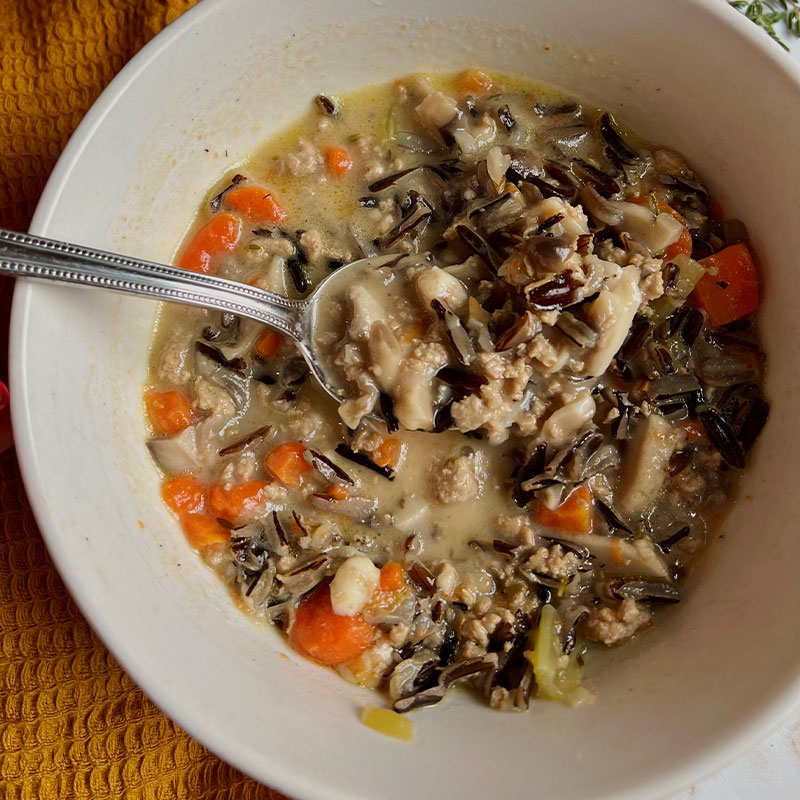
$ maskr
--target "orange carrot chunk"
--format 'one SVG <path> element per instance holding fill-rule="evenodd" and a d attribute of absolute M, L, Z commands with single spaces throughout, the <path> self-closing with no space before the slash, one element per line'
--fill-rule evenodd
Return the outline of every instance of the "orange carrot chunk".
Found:
<path fill-rule="evenodd" d="M 351 661 L 363 653 L 373 642 L 377 630 L 374 626 L 366 622 L 360 614 L 352 616 L 341 616 L 334 613 L 331 603 L 329 584 L 323 584 L 301 603 L 297 610 L 294 622 L 289 633 L 290 642 L 297 651 L 325 665 L 337 665 Z"/>
<path fill-rule="evenodd" d="M 402 450 L 401 442 L 397 438 L 391 437 L 386 437 L 376 450 L 374 460 L 377 465 L 383 467 L 390 466 L 395 467 L 399 462 Z"/>
<path fill-rule="evenodd" d="M 189 401 L 185 395 L 178 391 L 158 392 L 148 390 L 145 394 L 145 404 L 149 419 L 157 432 L 167 436 L 173 436 L 193 424 L 194 420 Z"/>
<path fill-rule="evenodd" d="M 399 562 L 389 561 L 380 569 L 379 588 L 381 591 L 390 592 L 401 591 L 406 587 L 405 570 Z"/>
<path fill-rule="evenodd" d="M 460 94 L 472 94 L 479 95 L 488 93 L 492 89 L 493 85 L 491 78 L 485 72 L 475 69 L 467 69 L 459 75 L 457 84 Z"/>
<path fill-rule="evenodd" d="M 287 215 L 275 198 L 267 189 L 257 186 L 240 186 L 232 189 L 224 196 L 228 206 L 257 222 L 266 223 L 280 223 L 286 220 Z"/>
<path fill-rule="evenodd" d="M 214 262 L 215 257 L 223 253 L 233 251 L 237 244 L 241 233 L 241 222 L 235 215 L 223 213 L 214 216 L 199 229 L 186 247 L 179 259 L 178 266 L 183 269 L 206 274 L 213 274 Z"/>
<path fill-rule="evenodd" d="M 277 446 L 266 458 L 266 467 L 285 485 L 293 487 L 299 487 L 305 474 L 313 469 L 304 459 L 303 454 L 306 449 L 300 442 L 287 442 Z"/>
<path fill-rule="evenodd" d="M 277 332 L 273 330 L 268 330 L 257 341 L 255 347 L 255 351 L 260 357 L 267 358 L 274 356 L 280 348 L 283 342 L 283 337 Z"/>
<path fill-rule="evenodd" d="M 187 514 L 181 517 L 182 526 L 189 542 L 194 547 L 200 549 L 216 544 L 226 543 L 230 538 L 230 532 L 225 529 L 211 516 L 204 514 Z"/>
<path fill-rule="evenodd" d="M 590 532 L 591 525 L 591 492 L 585 483 L 573 490 L 557 508 L 551 509 L 541 502 L 537 504 L 534 510 L 534 521 L 542 526 L 582 533 Z"/>
<path fill-rule="evenodd" d="M 324 149 L 324 159 L 329 172 L 336 178 L 342 178 L 349 172 L 353 165 L 353 162 L 345 148 L 338 146 L 329 146 Z"/>
<path fill-rule="evenodd" d="M 696 285 L 692 297 L 697 306 L 705 311 L 712 326 L 720 326 L 732 322 L 757 310 L 760 303 L 758 276 L 749 248 L 744 243 L 732 245 L 717 253 L 700 260 L 700 264 L 707 269 Z"/>
<path fill-rule="evenodd" d="M 328 495 L 338 500 L 342 500 L 346 499 L 350 496 L 348 492 L 343 487 L 336 485 L 331 485 L 328 491 Z"/>
<path fill-rule="evenodd" d="M 244 516 L 250 514 L 266 501 L 268 484 L 261 480 L 252 480 L 233 486 L 229 490 L 219 484 L 213 484 L 210 489 L 209 499 L 211 511 L 214 517 L 219 518 L 235 523 Z"/>
<path fill-rule="evenodd" d="M 193 475 L 178 475 L 167 480 L 163 483 L 161 493 L 165 504 L 172 510 L 180 515 L 198 514 L 204 512 L 206 505 L 206 490 L 202 483 Z"/>

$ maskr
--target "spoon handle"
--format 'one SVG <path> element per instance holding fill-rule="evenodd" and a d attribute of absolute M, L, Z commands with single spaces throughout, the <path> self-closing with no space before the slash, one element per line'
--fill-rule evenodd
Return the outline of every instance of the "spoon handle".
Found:
<path fill-rule="evenodd" d="M 303 336 L 302 321 L 305 303 L 237 282 L 56 240 L 0 229 L 0 274 L 108 289 L 162 300 L 218 309 L 254 319 L 279 330 L 300 343 Z"/>

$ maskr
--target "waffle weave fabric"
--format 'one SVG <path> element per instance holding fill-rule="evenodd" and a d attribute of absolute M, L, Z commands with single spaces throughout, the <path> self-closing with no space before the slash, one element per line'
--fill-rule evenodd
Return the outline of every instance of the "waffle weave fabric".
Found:
<path fill-rule="evenodd" d="M 151 800 L 281 800 L 281 796 L 237 772 L 207 751 L 162 714 L 129 679 L 90 628 L 68 594 L 48 556 L 26 497 L 12 449 L 0 455 L 0 800 Z M 43 186 L 70 134 L 107 83 L 145 43 L 197 0 L 0 0 L 0 227 L 26 231 Z M 0 281 L 0 380 L 6 380 L 5 353 L 11 294 L 10 281 Z"/>

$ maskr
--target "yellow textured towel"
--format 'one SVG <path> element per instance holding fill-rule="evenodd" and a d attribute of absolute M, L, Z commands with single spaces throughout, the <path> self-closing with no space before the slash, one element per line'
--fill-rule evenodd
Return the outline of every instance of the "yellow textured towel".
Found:
<path fill-rule="evenodd" d="M 105 799 L 152 800 L 280 800 L 280 796 L 219 761 L 167 719 L 132 683 L 88 626 L 67 593 L 47 555 L 24 492 L 12 451 L 0 456 L 0 800 Z M 0 226 L 25 231 L 41 190 L 68 137 L 99 93 L 130 57 L 156 33 L 192 5 L 194 0 L 0 0 Z M 9 284 L 0 282 L 0 327 L 7 324 Z"/>

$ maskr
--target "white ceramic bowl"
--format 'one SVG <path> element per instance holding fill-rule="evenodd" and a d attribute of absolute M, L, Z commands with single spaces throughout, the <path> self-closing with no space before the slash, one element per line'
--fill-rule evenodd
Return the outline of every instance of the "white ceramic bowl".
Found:
<path fill-rule="evenodd" d="M 414 714 L 416 740 L 410 747 L 375 734 L 358 723 L 356 710 L 371 696 L 293 654 L 275 631 L 256 626 L 235 609 L 222 586 L 191 551 L 158 497 L 158 476 L 145 448 L 141 401 L 154 307 L 146 301 L 75 290 L 21 284 L 15 299 L 12 332 L 12 403 L 18 451 L 31 501 L 50 551 L 82 610 L 131 676 L 177 722 L 226 760 L 266 783 L 305 800 L 400 800 L 408 797 L 482 799 L 499 787 L 507 797 L 654 797 L 682 786 L 733 757 L 778 721 L 800 696 L 799 479 L 800 314 L 799 226 L 800 80 L 797 70 L 763 34 L 719 0 L 507 0 L 503 2 L 405 0 L 401 3 L 239 0 L 207 0 L 159 36 L 123 70 L 88 114 L 51 176 L 32 226 L 37 233 L 169 261 L 203 193 L 275 129 L 294 118 L 318 91 L 337 92 L 420 69 L 455 70 L 474 64 L 542 79 L 611 109 L 641 133 L 685 152 L 731 213 L 747 221 L 764 275 L 763 315 L 772 413 L 724 535 L 689 586 L 685 602 L 664 616 L 659 627 L 588 676 L 599 700 L 582 711 L 538 702 L 527 715 L 498 715 L 464 697 L 450 697 L 441 708 Z"/>

